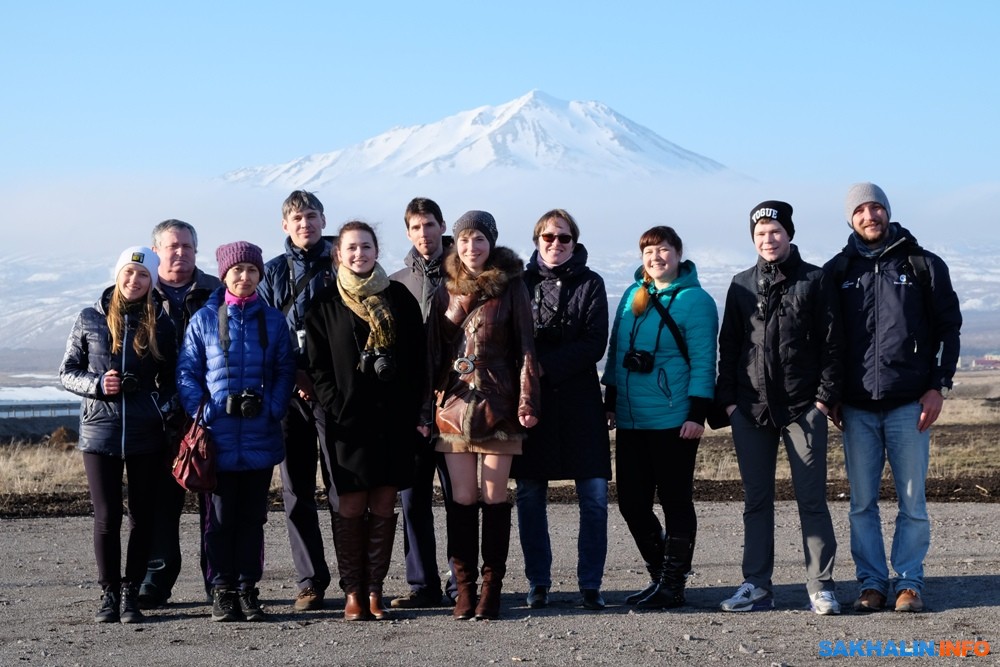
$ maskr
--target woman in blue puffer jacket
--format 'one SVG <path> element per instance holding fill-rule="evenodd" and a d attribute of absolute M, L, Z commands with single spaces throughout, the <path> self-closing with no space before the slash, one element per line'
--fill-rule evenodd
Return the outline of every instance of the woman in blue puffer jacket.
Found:
<path fill-rule="evenodd" d="M 714 393 L 718 312 L 714 300 L 699 284 L 694 263 L 683 259 L 682 240 L 671 227 L 655 226 L 640 237 L 643 264 L 635 273 L 636 282 L 625 292 L 616 312 L 602 384 L 606 385 L 605 403 L 609 428 L 616 428 L 616 472 L 619 507 L 653 580 L 649 586 L 625 600 L 642 608 L 671 608 L 683 605 L 685 576 L 690 566 L 697 524 L 693 501 L 693 477 L 697 450 Z M 651 505 L 656 494 L 665 515 L 665 533 Z"/>
<path fill-rule="evenodd" d="M 217 290 L 193 317 L 186 332 L 177 367 L 177 382 L 183 407 L 189 415 L 195 415 L 204 400 L 204 419 L 215 444 L 218 486 L 206 499 L 203 535 L 208 564 L 206 578 L 212 587 L 212 621 L 265 620 L 256 585 L 263 573 L 264 524 L 267 518 L 267 498 L 274 467 L 285 458 L 281 425 L 294 384 L 295 366 L 291 343 L 282 312 L 264 304 L 255 292 L 264 268 L 260 247 L 241 241 L 220 246 L 215 253 L 224 287 Z"/>
<path fill-rule="evenodd" d="M 159 260 L 150 248 L 137 246 L 124 250 L 115 267 L 115 285 L 106 289 L 98 303 L 80 312 L 69 337 L 59 376 L 64 388 L 82 397 L 79 443 L 94 509 L 94 549 L 103 596 L 95 621 L 135 623 L 144 620 L 137 599 L 139 586 L 143 579 L 151 540 L 156 481 L 168 467 L 165 417 L 175 396 L 174 369 L 177 351 L 173 324 L 159 305 L 155 293 Z M 130 526 L 124 577 L 121 571 L 122 478 L 126 471 Z"/>

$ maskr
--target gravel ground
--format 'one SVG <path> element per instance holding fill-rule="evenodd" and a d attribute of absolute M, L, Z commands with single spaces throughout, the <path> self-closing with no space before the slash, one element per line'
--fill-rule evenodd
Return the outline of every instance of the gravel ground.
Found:
<path fill-rule="evenodd" d="M 646 578 L 632 541 L 615 507 L 611 509 L 608 561 L 604 589 L 609 606 L 603 613 L 579 610 L 575 576 L 575 507 L 564 503 L 550 506 L 554 553 L 552 606 L 545 610 L 528 610 L 523 601 L 527 589 L 515 524 L 501 620 L 492 622 L 454 622 L 447 608 L 409 611 L 388 622 L 344 623 L 337 595 L 324 611 L 293 613 L 294 579 L 282 514 L 271 512 L 266 529 L 267 561 L 261 596 L 271 614 L 270 623 L 212 623 L 196 577 L 197 517 L 184 514 L 181 540 L 186 563 L 171 606 L 151 612 L 143 625 L 96 625 L 91 621 L 99 601 L 91 542 L 90 517 L 32 518 L 0 521 L 0 665 L 92 665 L 104 667 L 203 664 L 240 665 L 476 665 L 526 663 L 538 665 L 597 664 L 660 665 L 684 662 L 742 665 L 797 665 L 819 661 L 819 642 L 984 640 L 1000 652 L 1000 617 L 995 606 L 1000 585 L 999 539 L 995 504 L 932 504 L 933 543 L 926 567 L 926 613 L 860 615 L 847 612 L 838 617 L 819 617 L 806 610 L 800 537 L 794 503 L 779 503 L 776 542 L 776 611 L 725 615 L 716 607 L 740 582 L 741 504 L 727 502 L 699 503 L 700 529 L 694 576 L 689 582 L 687 607 L 673 611 L 637 613 L 623 604 L 624 597 L 644 585 Z M 847 608 L 858 592 L 849 555 L 846 504 L 832 505 L 840 548 L 838 596 Z M 406 592 L 399 535 L 386 591 L 390 596 Z M 436 508 L 440 536 L 444 534 L 444 510 Z M 838 658 L 849 664 L 860 659 Z"/>

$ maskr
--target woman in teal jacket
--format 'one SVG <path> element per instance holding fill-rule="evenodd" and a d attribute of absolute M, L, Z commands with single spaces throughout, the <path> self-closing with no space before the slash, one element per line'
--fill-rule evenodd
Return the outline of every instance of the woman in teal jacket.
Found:
<path fill-rule="evenodd" d="M 694 263 L 683 259 L 682 241 L 671 227 L 659 226 L 644 232 L 639 241 L 643 264 L 635 273 L 636 282 L 627 289 L 616 311 L 602 384 L 606 385 L 605 403 L 609 428 L 617 428 L 615 453 L 619 507 L 651 575 L 651 584 L 625 600 L 642 608 L 671 608 L 683 605 L 685 576 L 690 567 L 697 525 L 693 502 L 693 476 L 697 450 L 714 390 L 718 312 L 714 300 L 699 284 Z M 664 512 L 665 531 L 652 508 L 655 493 Z"/>

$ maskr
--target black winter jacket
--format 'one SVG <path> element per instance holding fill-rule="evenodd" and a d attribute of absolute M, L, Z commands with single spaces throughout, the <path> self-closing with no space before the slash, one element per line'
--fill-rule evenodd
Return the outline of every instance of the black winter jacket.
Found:
<path fill-rule="evenodd" d="M 160 309 L 156 324 L 157 344 L 163 359 L 158 361 L 150 354 L 139 357 L 133 348 L 133 337 L 138 326 L 141 309 L 127 321 L 127 334 L 120 352 L 111 353 L 111 336 L 106 314 L 115 286 L 105 289 L 99 302 L 80 313 L 69 336 L 60 370 L 60 382 L 68 390 L 83 397 L 81 407 L 79 449 L 86 452 L 123 458 L 162 451 L 166 454 L 165 417 L 175 400 L 176 337 L 171 319 Z M 107 397 L 102 391 L 102 377 L 111 369 L 134 375 L 139 383 L 138 390 Z"/>
<path fill-rule="evenodd" d="M 609 330 L 608 300 L 603 279 L 587 267 L 588 254 L 584 246 L 577 243 L 571 258 L 558 267 L 549 268 L 539 262 L 537 249 L 527 264 L 524 279 L 532 300 L 536 354 L 541 370 L 541 416 L 538 425 L 528 431 L 521 456 L 514 458 L 511 476 L 515 478 L 549 480 L 611 478 L 609 439 L 596 365 L 602 357 L 607 345 Z"/>
<path fill-rule="evenodd" d="M 183 297 L 183 307 L 176 313 L 171 301 L 166 295 L 162 285 L 158 285 L 156 289 L 162 298 L 162 303 L 164 310 L 170 317 L 174 324 L 177 335 L 177 349 L 183 344 L 184 333 L 191 318 L 205 303 L 216 289 L 222 285 L 221 281 L 214 275 L 208 274 L 195 267 L 192 282 L 188 285 Z"/>
<path fill-rule="evenodd" d="M 845 328 L 845 382 L 842 402 L 863 409 L 890 409 L 919 399 L 927 390 L 951 387 L 959 356 L 962 319 L 958 297 L 953 288 L 947 266 L 940 257 L 921 248 L 912 234 L 897 223 L 890 223 L 889 240 L 885 248 L 874 254 L 860 248 L 864 244 L 853 234 L 840 254 L 847 257 L 846 271 L 836 287 Z M 922 253 L 927 262 L 929 285 L 924 287 L 909 260 L 911 253 Z M 837 271 L 839 254 L 823 267 L 832 274 Z"/>
<path fill-rule="evenodd" d="M 820 267 L 804 262 L 793 243 L 788 257 L 781 263 L 769 263 L 759 257 L 755 266 L 734 276 L 728 292 L 719 337 L 719 372 L 715 399 L 720 406 L 736 405 L 742 414 L 755 423 L 783 427 L 793 422 L 819 401 L 831 407 L 839 401 L 843 367 L 843 333 L 832 282 Z"/>

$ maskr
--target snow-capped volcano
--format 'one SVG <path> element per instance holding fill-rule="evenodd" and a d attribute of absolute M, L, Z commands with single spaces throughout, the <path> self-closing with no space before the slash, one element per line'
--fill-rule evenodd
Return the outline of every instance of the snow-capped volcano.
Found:
<path fill-rule="evenodd" d="M 673 144 L 651 130 L 623 116 L 598 101 L 562 101 L 536 90 L 505 104 L 493 107 L 485 106 L 456 114 L 435 123 L 394 129 L 350 147 L 328 153 L 313 154 L 283 164 L 233 170 L 222 177 L 229 182 L 316 189 L 336 179 L 369 174 L 408 177 L 475 174 L 498 169 L 603 176 L 612 175 L 707 174 L 725 171 L 724 165 Z"/>

